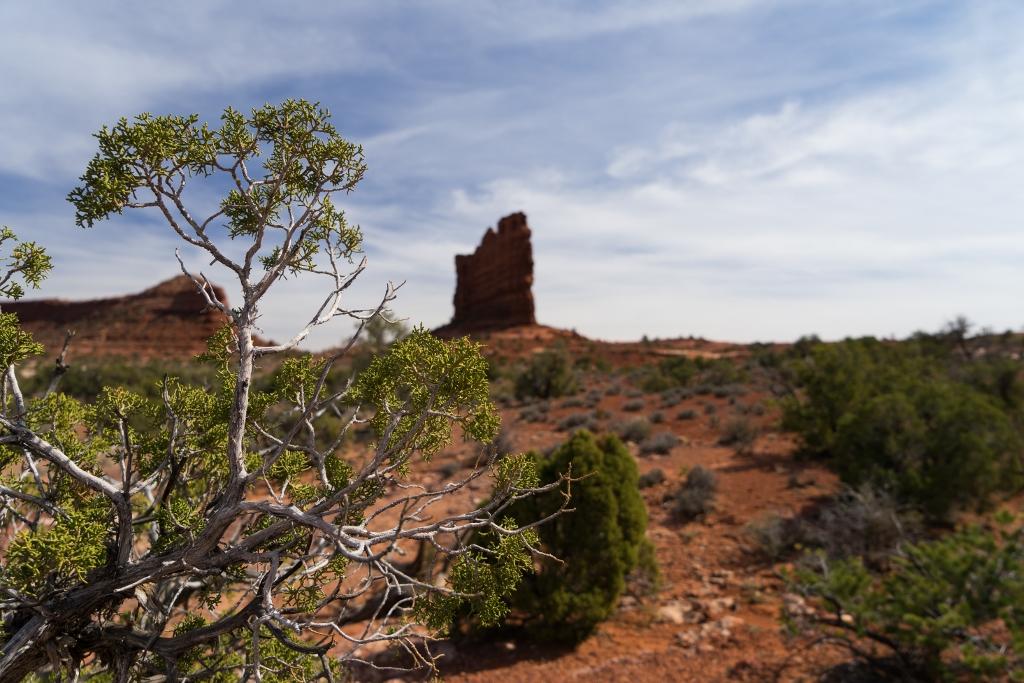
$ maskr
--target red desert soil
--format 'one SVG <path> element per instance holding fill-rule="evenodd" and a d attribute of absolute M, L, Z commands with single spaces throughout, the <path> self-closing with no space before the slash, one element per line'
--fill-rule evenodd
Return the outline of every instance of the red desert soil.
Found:
<path fill-rule="evenodd" d="M 564 399 L 553 399 L 546 421 L 532 424 L 518 419 L 523 406 L 514 400 L 503 401 L 502 420 L 515 450 L 542 450 L 562 442 L 569 434 L 555 427 L 567 415 L 592 410 L 607 412 L 599 427 L 605 430 L 617 421 L 661 414 L 664 420 L 652 432 L 671 431 L 681 439 L 668 455 L 640 455 L 636 444 L 628 444 L 642 474 L 658 467 L 666 474 L 665 482 L 642 490 L 649 514 L 648 535 L 655 545 L 662 576 L 662 588 L 653 596 L 625 595 L 615 616 L 575 649 L 528 641 L 440 642 L 434 650 L 443 654 L 439 671 L 446 682 L 486 681 L 517 682 L 580 680 L 599 681 L 816 681 L 824 668 L 843 660 L 841 653 L 785 637 L 779 623 L 785 589 L 773 567 L 754 553 L 746 526 L 771 514 L 791 515 L 835 491 L 837 480 L 827 470 L 794 460 L 792 440 L 778 431 L 779 414 L 766 391 L 750 386 L 739 396 L 694 395 L 666 408 L 657 393 L 638 396 L 624 372 L 673 354 L 732 358 L 741 363 L 749 354 L 749 347 L 691 339 L 630 343 L 595 342 L 563 330 L 532 325 L 491 333 L 480 338 L 493 362 L 502 366 L 558 344 L 575 357 L 601 358 L 611 366 L 611 372 L 589 372 L 578 396 L 600 392 L 600 402 L 593 408 L 563 407 Z M 705 520 L 683 524 L 672 520 L 664 499 L 678 488 L 687 470 L 698 464 L 715 471 L 720 485 L 714 511 Z M 740 406 L 765 406 L 762 415 L 748 414 L 761 432 L 750 454 L 719 445 L 720 428 Z M 460 445 L 435 460 L 430 485 L 440 485 L 452 464 L 472 461 L 468 447 Z M 624 403 L 641 399 L 645 404 L 641 411 L 623 411 Z M 680 419 L 678 414 L 689 409 L 697 413 L 693 419 Z M 487 495 L 482 483 L 475 495 Z"/>

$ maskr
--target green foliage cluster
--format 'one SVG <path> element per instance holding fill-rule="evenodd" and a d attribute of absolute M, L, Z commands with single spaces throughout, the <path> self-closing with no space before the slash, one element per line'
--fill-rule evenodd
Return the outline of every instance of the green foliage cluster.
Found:
<path fill-rule="evenodd" d="M 376 412 L 370 422 L 378 439 L 392 449 L 408 455 L 415 451 L 427 459 L 450 442 L 452 421 L 461 426 L 466 437 L 489 443 L 498 433 L 501 421 L 488 394 L 487 364 L 480 352 L 480 345 L 466 338 L 450 341 L 438 339 L 420 326 L 403 339 L 393 344 L 388 353 L 374 359 L 358 377 L 349 394 L 350 402 L 369 404 Z"/>
<path fill-rule="evenodd" d="M 482 532 L 473 550 L 461 555 L 453 562 L 447 579 L 449 592 L 441 595 L 433 594 L 418 600 L 414 607 L 415 616 L 429 628 L 442 633 L 449 632 L 467 612 L 473 616 L 477 625 L 486 628 L 496 626 L 509 614 L 509 598 L 520 584 L 522 579 L 533 567 L 530 549 L 539 543 L 537 530 L 530 528 L 520 530 L 520 525 L 514 516 L 505 516 L 501 522 L 501 531 L 492 529 Z M 537 463 L 534 454 L 516 454 L 501 457 L 493 471 L 495 496 L 514 495 L 522 490 L 536 487 L 539 482 Z"/>
<path fill-rule="evenodd" d="M 726 358 L 713 358 L 678 356 L 672 356 L 662 360 L 656 364 L 645 366 L 640 372 L 637 382 L 644 391 L 653 393 L 695 385 L 710 387 L 722 386 L 740 382 L 743 378 L 743 371 L 737 364 Z"/>
<path fill-rule="evenodd" d="M 0 313 L 0 362 L 6 367 L 24 360 L 29 357 L 42 354 L 44 350 L 43 346 L 34 340 L 30 333 L 21 329 L 17 315 L 13 313 Z"/>
<path fill-rule="evenodd" d="M 901 500 L 918 505 L 933 519 L 944 519 L 956 509 L 983 506 L 999 491 L 1017 491 L 1024 483 L 1024 419 L 1020 398 L 1021 362 L 999 357 L 966 359 L 933 337 L 921 335 L 907 342 L 888 343 L 869 338 L 831 344 L 809 343 L 787 368 L 799 390 L 782 401 L 784 427 L 798 433 L 804 455 L 827 459 L 844 481 L 855 488 L 866 483 L 891 492 Z"/>
<path fill-rule="evenodd" d="M 612 435 L 597 438 L 585 429 L 577 432 L 545 459 L 535 453 L 528 454 L 539 464 L 539 479 L 542 484 L 555 482 L 563 474 L 570 475 L 573 481 L 563 483 L 559 489 L 517 503 L 509 511 L 520 526 L 533 523 L 555 513 L 564 504 L 564 495 L 569 494 L 571 510 L 538 527 L 541 548 L 559 559 L 544 561 L 536 574 L 526 575 L 511 601 L 513 609 L 522 616 L 529 632 L 541 638 L 575 641 L 585 638 L 601 622 L 611 615 L 626 585 L 626 576 L 639 568 L 654 576 L 657 572 L 645 533 L 647 521 L 646 509 L 639 493 L 638 473 L 634 460 L 620 440 Z"/>
<path fill-rule="evenodd" d="M 276 634 L 263 625 L 259 628 L 260 658 L 260 679 L 268 683 L 307 683 L 326 680 L 322 670 L 324 662 L 329 666 L 335 681 L 351 680 L 343 665 L 332 658 L 321 659 L 302 650 L 308 647 L 303 643 L 290 638 L 280 631 Z M 212 683 L 237 683 L 240 679 L 240 672 L 253 669 L 255 663 L 250 651 L 238 647 L 237 640 L 229 635 L 215 640 L 209 648 L 196 647 L 179 658 L 177 664 L 180 678 L 186 680 L 208 681 Z M 206 620 L 198 615 L 186 615 L 173 630 L 176 637 L 205 626 Z M 105 672 L 84 678 L 91 683 L 113 683 L 114 679 Z"/>
<path fill-rule="evenodd" d="M 7 252 L 7 256 L 0 264 L 0 272 L 5 273 L 0 279 L 0 297 L 17 300 L 24 296 L 26 286 L 37 290 L 42 281 L 52 268 L 51 258 L 46 254 L 45 249 L 36 243 L 20 241 L 15 233 L 8 226 L 1 226 L 0 231 L 0 248 Z"/>
<path fill-rule="evenodd" d="M 4 565 L 0 578 L 3 585 L 25 594 L 37 597 L 85 581 L 90 572 L 105 565 L 108 559 L 107 542 L 110 531 L 110 514 L 105 502 L 94 497 L 81 502 L 47 528 L 19 533 L 6 548 Z"/>
<path fill-rule="evenodd" d="M 822 554 L 816 567 L 799 569 L 791 578 L 796 589 L 816 599 L 822 610 L 808 621 L 791 625 L 814 629 L 848 645 L 884 678 L 921 681 L 990 680 L 1024 680 L 1024 534 L 1004 528 L 996 533 L 971 526 L 940 539 L 905 546 L 901 555 L 895 558 L 891 571 L 878 579 L 868 571 L 858 557 L 829 563 Z"/>
<path fill-rule="evenodd" d="M 531 358 L 527 367 L 515 378 L 515 397 L 520 400 L 531 398 L 549 399 L 575 393 L 579 386 L 569 355 L 564 349 L 553 349 L 536 354 Z"/>
<path fill-rule="evenodd" d="M 76 225 L 87 227 L 129 206 L 137 191 L 159 181 L 168 181 L 184 170 L 194 176 L 208 176 L 221 167 L 222 156 L 241 163 L 258 161 L 267 175 L 281 179 L 278 183 L 256 186 L 251 196 L 233 188 L 220 205 L 228 219 L 231 237 L 252 236 L 269 221 L 279 218 L 275 212 L 283 201 L 317 197 L 324 186 L 352 190 L 366 172 L 362 148 L 342 138 L 329 120 L 330 114 L 317 104 L 301 100 L 287 100 L 279 106 L 269 105 L 253 110 L 249 117 L 228 106 L 221 116 L 222 128 L 213 130 L 196 115 L 155 116 L 144 112 L 133 119 L 122 118 L 111 129 L 105 126 L 96 134 L 99 150 L 82 176 L 83 185 L 70 192 L 68 199 L 76 206 Z M 351 251 L 359 247 L 358 229 L 348 229 L 339 213 L 329 211 L 320 217 L 322 230 L 349 232 L 345 241 Z M 299 251 L 288 265 L 294 270 L 309 270 L 321 235 L 311 235 L 309 248 Z"/>

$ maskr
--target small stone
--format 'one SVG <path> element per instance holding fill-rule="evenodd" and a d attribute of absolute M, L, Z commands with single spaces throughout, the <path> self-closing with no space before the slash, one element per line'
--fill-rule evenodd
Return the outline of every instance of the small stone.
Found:
<path fill-rule="evenodd" d="M 680 625 L 686 623 L 686 614 L 688 610 L 684 609 L 681 603 L 669 603 L 658 608 L 657 615 L 659 621 L 672 623 Z"/>
<path fill-rule="evenodd" d="M 707 617 L 704 611 L 700 610 L 693 610 L 686 613 L 685 618 L 685 623 L 690 624 L 699 624 L 706 621 Z"/>
<path fill-rule="evenodd" d="M 736 575 L 733 571 L 725 569 L 717 569 L 712 574 L 713 577 L 718 577 L 728 581 L 732 581 Z"/>
<path fill-rule="evenodd" d="M 787 593 L 782 596 L 783 606 L 787 614 L 794 616 L 798 616 L 807 615 L 813 613 L 813 609 L 809 607 L 803 597 L 799 595 L 791 593 Z"/>
<path fill-rule="evenodd" d="M 744 623 L 743 619 L 739 617 L 731 615 L 723 616 L 719 622 L 723 629 L 734 629 Z"/>
<path fill-rule="evenodd" d="M 711 619 L 717 619 L 727 612 L 736 610 L 736 603 L 734 598 L 727 596 L 726 597 L 716 598 L 711 600 L 706 603 L 705 611 Z"/>
<path fill-rule="evenodd" d="M 676 643 L 685 648 L 690 648 L 696 645 L 699 641 L 699 637 L 697 633 L 693 631 L 683 631 L 675 633 Z"/>

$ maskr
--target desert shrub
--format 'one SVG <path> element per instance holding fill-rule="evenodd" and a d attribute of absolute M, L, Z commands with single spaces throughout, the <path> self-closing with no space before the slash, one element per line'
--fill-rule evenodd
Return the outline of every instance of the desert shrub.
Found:
<path fill-rule="evenodd" d="M 547 421 L 550 406 L 547 401 L 543 401 L 528 406 L 521 411 L 520 410 L 519 419 L 526 422 L 531 423 L 543 422 Z"/>
<path fill-rule="evenodd" d="M 554 349 L 534 355 L 527 367 L 516 377 L 515 388 L 516 397 L 521 400 L 532 397 L 548 399 L 575 393 L 578 389 L 578 383 L 568 353 L 562 349 Z"/>
<path fill-rule="evenodd" d="M 574 365 L 577 369 L 585 371 L 592 370 L 602 373 L 606 373 L 611 370 L 611 366 L 605 358 L 589 354 L 577 357 L 574 362 Z"/>
<path fill-rule="evenodd" d="M 656 573 L 656 568 L 649 565 L 654 553 L 645 552 L 647 515 L 639 489 L 638 474 L 634 460 L 620 440 L 611 435 L 596 439 L 589 431 L 578 431 L 539 464 L 542 483 L 553 482 L 563 473 L 582 478 L 571 483 L 571 506 L 575 511 L 560 516 L 538 528 L 542 549 L 563 561 L 544 561 L 535 575 L 526 577 L 511 601 L 528 633 L 544 639 L 578 641 L 590 634 L 597 625 L 612 614 L 629 573 L 647 563 L 646 572 Z M 568 486 L 563 489 L 520 502 L 509 510 L 520 527 L 543 518 L 559 509 Z"/>
<path fill-rule="evenodd" d="M 559 406 L 561 408 L 575 408 L 582 407 L 586 404 L 583 397 L 570 397 L 561 402 Z"/>
<path fill-rule="evenodd" d="M 514 388 L 513 381 L 508 378 L 504 377 L 494 381 L 490 385 L 490 393 L 491 397 L 495 402 L 504 406 L 509 407 L 515 404 Z"/>
<path fill-rule="evenodd" d="M 1007 402 L 998 394 L 986 393 L 986 383 L 970 378 L 986 374 L 937 351 L 943 347 L 931 339 L 884 344 L 873 339 L 849 340 L 837 344 L 809 346 L 805 355 L 789 367 L 801 392 L 782 401 L 784 427 L 797 433 L 804 455 L 826 459 L 846 483 L 855 487 L 865 483 L 891 491 L 898 497 L 921 507 L 933 519 L 945 519 L 956 509 L 984 507 L 998 491 L 1018 491 L 1024 481 L 1021 462 L 1024 445 L 1012 397 Z M 988 361 L 973 360 L 970 366 Z"/>
<path fill-rule="evenodd" d="M 645 405 L 643 399 L 633 399 L 625 402 L 622 406 L 622 410 L 629 412 L 637 412 L 643 409 Z"/>
<path fill-rule="evenodd" d="M 642 489 L 657 485 L 665 481 L 666 477 L 663 471 L 659 468 L 655 468 L 639 476 L 638 485 Z"/>
<path fill-rule="evenodd" d="M 799 542 L 800 534 L 798 529 L 799 519 L 784 517 L 777 513 L 769 513 L 750 523 L 745 528 L 745 535 L 753 544 L 756 551 L 764 558 L 773 563 L 782 559 L 792 552 Z"/>
<path fill-rule="evenodd" d="M 666 408 L 678 405 L 684 398 L 683 393 L 677 389 L 672 389 L 661 392 L 661 406 Z"/>
<path fill-rule="evenodd" d="M 624 441 L 639 443 L 649 436 L 653 427 L 650 422 L 643 418 L 639 418 L 631 420 L 618 422 L 613 426 L 613 431 Z"/>
<path fill-rule="evenodd" d="M 1008 417 L 986 396 L 949 383 L 935 381 L 910 387 L 904 392 L 887 393 L 856 405 L 839 422 L 832 463 L 844 481 L 854 486 L 871 483 L 893 491 L 901 498 L 918 504 L 933 518 L 944 518 L 954 507 L 974 507 L 984 503 L 998 490 L 1009 484 L 1016 488 L 1021 482 L 1020 462 L 1021 440 Z"/>
<path fill-rule="evenodd" d="M 587 429 L 592 430 L 596 429 L 598 425 L 597 420 L 593 412 L 587 413 L 577 413 L 568 415 L 558 422 L 557 427 L 558 431 L 567 431 L 575 429 Z"/>
<path fill-rule="evenodd" d="M 643 455 L 654 453 L 661 454 L 667 454 L 676 446 L 680 443 L 680 439 L 674 434 L 670 432 L 660 432 L 660 433 L 652 435 L 640 442 L 639 447 L 640 453 Z"/>
<path fill-rule="evenodd" d="M 504 378 L 507 374 L 506 369 L 509 364 L 509 360 L 502 356 L 495 354 L 485 356 L 486 366 L 486 375 L 488 379 L 492 384 L 497 381 Z"/>
<path fill-rule="evenodd" d="M 622 393 L 622 387 L 618 384 L 612 384 L 606 388 L 605 392 L 604 392 L 606 396 L 613 396 L 618 395 Z"/>
<path fill-rule="evenodd" d="M 738 415 L 731 418 L 724 424 L 722 433 L 719 438 L 719 445 L 733 446 L 742 453 L 749 451 L 752 447 L 758 435 L 759 429 L 748 417 Z"/>
<path fill-rule="evenodd" d="M 661 392 L 672 388 L 686 386 L 697 373 L 697 365 L 691 360 L 684 356 L 665 358 L 656 365 L 647 366 L 642 369 L 639 384 L 646 392 Z"/>
<path fill-rule="evenodd" d="M 699 358 L 695 360 L 699 373 L 699 380 L 701 384 L 717 388 L 729 385 L 740 385 L 746 380 L 746 376 L 741 367 L 731 360 L 726 358 L 716 358 L 712 359 Z"/>
<path fill-rule="evenodd" d="M 158 399 L 161 395 L 161 384 L 164 376 L 173 376 L 194 384 L 207 387 L 216 387 L 216 373 L 207 365 L 198 363 L 167 361 L 132 362 L 120 359 L 82 359 L 79 363 L 72 354 L 71 363 L 61 378 L 59 388 L 61 392 L 78 400 L 92 403 L 106 386 L 118 386 L 149 399 Z M 52 372 L 38 372 L 23 383 L 23 393 L 36 395 L 43 392 L 51 380 Z M 74 352 L 73 340 L 70 353 Z"/>
<path fill-rule="evenodd" d="M 486 458 L 501 458 L 512 454 L 516 451 L 513 438 L 513 432 L 505 426 L 502 426 L 493 440 L 489 443 L 480 445 L 477 450 L 478 453 Z"/>
<path fill-rule="evenodd" d="M 861 490 L 845 489 L 810 511 L 788 518 L 773 513 L 748 525 L 747 532 L 761 553 L 773 562 L 808 549 L 821 551 L 830 560 L 858 557 L 869 567 L 880 569 L 888 567 L 891 558 L 904 543 L 914 540 L 922 534 L 921 522 L 917 514 L 900 506 L 891 494 L 864 486 Z"/>
<path fill-rule="evenodd" d="M 661 411 L 656 411 L 650 415 L 649 421 L 653 424 L 660 424 L 664 422 L 664 415 Z"/>
<path fill-rule="evenodd" d="M 858 558 L 830 562 L 821 555 L 792 576 L 794 588 L 819 603 L 820 610 L 790 617 L 792 627 L 826 634 L 832 642 L 842 643 L 881 679 L 921 681 L 986 680 L 1019 680 L 1024 674 L 1024 541 L 1021 530 L 992 532 L 972 526 L 936 540 L 907 545 L 893 563 L 892 570 L 880 576 L 873 575 Z"/>
<path fill-rule="evenodd" d="M 704 516 L 713 509 L 713 504 L 717 489 L 717 477 L 711 470 L 699 465 L 688 471 L 684 482 L 672 497 L 670 507 L 673 517 L 681 521 L 689 521 Z"/>
<path fill-rule="evenodd" d="M 735 397 L 745 395 L 747 392 L 746 388 L 741 385 L 727 384 L 729 385 L 716 386 L 712 391 L 713 395 L 718 398 L 728 398 L 734 401 Z"/>
<path fill-rule="evenodd" d="M 697 412 L 692 409 L 686 409 L 678 413 L 677 419 L 682 420 L 691 420 L 697 418 Z"/>
<path fill-rule="evenodd" d="M 745 374 L 739 366 L 731 360 L 723 358 L 712 359 L 699 357 L 693 359 L 683 356 L 665 358 L 657 364 L 646 366 L 640 370 L 637 380 L 639 386 L 646 392 L 660 392 L 689 386 L 695 382 L 702 386 L 697 390 L 703 393 L 710 393 L 718 389 L 729 395 L 738 391 L 745 391 L 740 385 L 746 378 Z"/>

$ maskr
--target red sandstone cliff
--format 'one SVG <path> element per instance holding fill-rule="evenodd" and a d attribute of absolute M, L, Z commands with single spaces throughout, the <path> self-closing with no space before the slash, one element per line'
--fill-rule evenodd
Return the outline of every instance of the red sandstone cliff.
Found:
<path fill-rule="evenodd" d="M 48 356 L 59 352 L 67 329 L 76 332 L 71 349 L 72 356 L 116 356 L 149 359 L 153 358 L 186 360 L 206 350 L 205 340 L 225 322 L 223 314 L 214 310 L 205 310 L 205 301 L 188 278 L 182 274 L 137 294 L 121 297 L 81 301 L 70 301 L 54 299 L 29 300 L 2 303 L 3 311 L 17 313 L 22 324 L 37 340 L 46 346 Z M 227 302 L 224 290 L 215 286 L 216 295 L 223 302 Z"/>
<path fill-rule="evenodd" d="M 454 302 L 455 312 L 451 322 L 435 332 L 444 335 L 503 329 L 514 326 L 536 324 L 532 292 L 533 268 L 531 233 L 524 214 L 520 212 L 501 218 L 496 230 L 488 228 L 480 244 L 472 255 L 456 255 L 455 260 L 457 280 Z"/>

